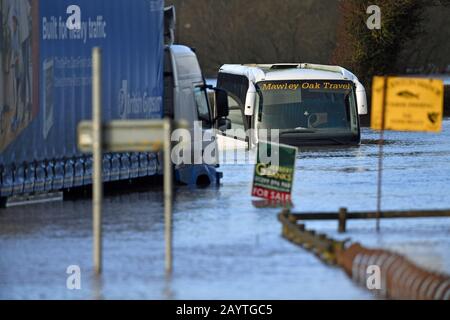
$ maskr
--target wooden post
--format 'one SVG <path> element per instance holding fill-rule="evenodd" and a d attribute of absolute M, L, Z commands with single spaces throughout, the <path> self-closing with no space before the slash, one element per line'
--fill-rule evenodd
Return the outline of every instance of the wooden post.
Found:
<path fill-rule="evenodd" d="M 347 213 L 347 209 L 345 208 L 341 208 L 339 211 L 339 219 L 338 232 L 341 233 L 345 233 L 346 231 L 346 225 Z"/>

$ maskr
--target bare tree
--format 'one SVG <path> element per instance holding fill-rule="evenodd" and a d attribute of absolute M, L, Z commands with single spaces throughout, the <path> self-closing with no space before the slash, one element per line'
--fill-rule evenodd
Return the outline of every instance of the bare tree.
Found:
<path fill-rule="evenodd" d="M 287 62 L 306 62 L 327 63 L 334 47 L 335 37 L 335 27 L 338 19 L 337 10 L 337 1 L 323 0 L 283 0 L 279 1 L 265 0 L 176 0 L 171 1 L 176 5 L 179 19 L 178 30 L 179 41 L 198 48 L 198 53 L 205 68 L 210 75 L 215 75 L 220 65 L 227 63 L 264 63 Z"/>
<path fill-rule="evenodd" d="M 383 32 L 369 32 L 365 24 L 368 17 L 366 11 L 370 1 L 366 0 L 184 0 L 168 0 L 165 4 L 176 4 L 178 17 L 177 32 L 178 42 L 183 43 L 196 48 L 203 68 L 209 76 L 215 76 L 220 66 L 225 63 L 260 63 L 293 62 L 329 63 L 345 65 L 368 79 L 376 72 L 397 72 L 430 64 L 439 66 L 441 70 L 450 64 L 450 44 L 448 40 L 450 36 L 450 6 L 450 0 L 380 0 L 374 1 L 383 7 Z M 364 51 L 353 45 L 355 40 L 372 44 Z M 350 9 L 344 13 L 338 9 L 346 4 Z M 375 60 L 381 64 L 366 71 Z M 346 20 L 351 20 L 351 24 L 346 24 Z M 425 3 L 426 11 L 421 7 Z M 420 19 L 423 13 L 423 24 Z"/>

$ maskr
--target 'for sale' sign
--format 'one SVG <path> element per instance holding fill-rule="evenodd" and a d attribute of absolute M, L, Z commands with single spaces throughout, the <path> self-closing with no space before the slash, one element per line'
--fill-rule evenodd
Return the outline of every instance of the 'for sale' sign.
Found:
<path fill-rule="evenodd" d="M 258 145 L 257 160 L 255 168 L 252 192 L 252 196 L 253 196 L 283 203 L 291 202 L 291 195 L 294 177 L 295 163 L 297 152 L 297 148 L 285 145 L 271 143 L 261 142 Z"/>

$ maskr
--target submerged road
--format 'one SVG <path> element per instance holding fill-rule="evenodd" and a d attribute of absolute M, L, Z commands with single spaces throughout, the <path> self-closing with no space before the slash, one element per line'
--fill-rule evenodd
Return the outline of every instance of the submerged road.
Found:
<path fill-rule="evenodd" d="M 224 177 L 221 187 L 204 189 L 177 188 L 174 211 L 174 274 L 172 280 L 166 280 L 164 273 L 164 234 L 162 193 L 159 189 L 107 197 L 104 206 L 104 272 L 100 280 L 95 280 L 92 274 L 92 235 L 91 202 L 87 200 L 48 203 L 10 208 L 0 211 L 0 298 L 5 299 L 369 299 L 374 297 L 366 289 L 358 287 L 339 269 L 323 265 L 316 257 L 281 238 L 281 226 L 276 217 L 278 210 L 253 208 L 250 195 L 253 168 L 251 164 L 222 165 Z M 294 196 L 295 210 L 301 212 L 336 211 L 342 206 L 351 210 L 375 210 L 378 149 L 377 144 L 378 134 L 364 128 L 361 147 L 300 150 L 298 157 Z M 446 119 L 442 134 L 403 133 L 387 132 L 384 167 L 383 209 L 450 209 L 450 119 Z M 306 226 L 337 237 L 349 237 L 369 247 L 387 248 L 403 254 L 424 267 L 450 274 L 450 219 L 434 219 L 382 220 L 381 233 L 375 233 L 375 221 L 348 221 L 348 234 L 340 235 L 336 233 L 337 222 L 308 222 Z M 66 285 L 68 265 L 81 266 L 82 290 L 67 290 Z"/>

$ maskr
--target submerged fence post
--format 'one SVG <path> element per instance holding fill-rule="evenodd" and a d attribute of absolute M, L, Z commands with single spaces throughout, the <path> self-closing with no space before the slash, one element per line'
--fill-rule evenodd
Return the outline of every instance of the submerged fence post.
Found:
<path fill-rule="evenodd" d="M 94 267 L 96 274 L 101 274 L 102 270 L 102 212 L 103 190 L 102 167 L 102 112 L 101 108 L 102 104 L 101 77 L 102 70 L 101 63 L 101 48 L 95 47 L 92 52 L 92 90 L 93 134 L 93 255 Z"/>
<path fill-rule="evenodd" d="M 338 232 L 341 233 L 345 233 L 346 231 L 347 210 L 346 208 L 345 208 L 341 208 L 339 211 L 339 219 Z"/>

